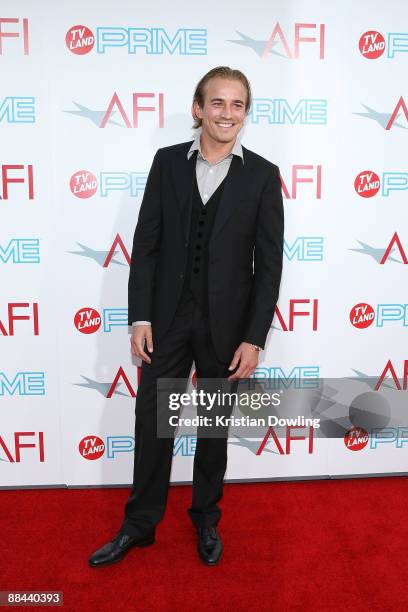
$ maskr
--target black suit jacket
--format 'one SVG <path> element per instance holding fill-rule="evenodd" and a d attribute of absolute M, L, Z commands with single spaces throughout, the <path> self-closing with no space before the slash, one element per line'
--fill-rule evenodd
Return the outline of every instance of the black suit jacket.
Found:
<path fill-rule="evenodd" d="M 243 146 L 244 165 L 239 157 L 234 156 L 218 207 L 209 245 L 208 280 L 209 315 L 212 338 L 218 358 L 228 363 L 239 344 L 244 341 L 264 347 L 278 297 L 282 266 L 284 220 L 280 178 L 278 167 Z M 129 326 L 133 321 L 147 320 L 152 322 L 153 343 L 160 341 L 172 322 L 182 290 L 185 274 L 195 166 L 195 155 L 188 161 L 187 154 L 192 141 L 158 149 L 149 173 L 134 236 L 128 288 Z"/>

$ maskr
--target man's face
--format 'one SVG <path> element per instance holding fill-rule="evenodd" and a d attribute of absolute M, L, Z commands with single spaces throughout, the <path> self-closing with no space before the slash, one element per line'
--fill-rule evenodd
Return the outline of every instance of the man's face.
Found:
<path fill-rule="evenodd" d="M 204 94 L 204 103 L 202 108 L 195 101 L 193 107 L 193 111 L 197 118 L 202 119 L 202 133 L 211 139 L 219 143 L 233 143 L 246 118 L 246 113 L 245 106 L 247 99 L 247 93 L 243 84 L 237 80 L 232 80 L 220 77 L 215 77 L 206 84 Z"/>

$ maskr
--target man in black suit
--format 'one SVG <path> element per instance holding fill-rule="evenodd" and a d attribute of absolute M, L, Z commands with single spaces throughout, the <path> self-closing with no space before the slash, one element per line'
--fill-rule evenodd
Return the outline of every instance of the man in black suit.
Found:
<path fill-rule="evenodd" d="M 264 347 L 278 297 L 282 265 L 283 241 L 283 210 L 280 179 L 278 167 L 241 145 L 237 139 L 251 105 L 251 92 L 248 80 L 242 72 L 219 66 L 206 74 L 198 83 L 193 99 L 192 112 L 198 133 L 194 141 L 163 148 L 157 151 L 149 174 L 134 236 L 129 279 L 129 323 L 132 327 L 131 345 L 133 354 L 142 359 L 142 372 L 136 402 L 135 450 L 133 487 L 125 508 L 125 519 L 117 536 L 94 553 L 89 560 L 90 566 L 97 567 L 118 561 L 134 546 L 146 546 L 154 543 L 156 526 L 164 514 L 168 490 L 174 439 L 157 436 L 157 379 L 187 379 L 194 361 L 198 380 L 228 379 L 233 389 L 239 379 L 251 376 L 257 366 L 259 351 Z M 197 530 L 199 557 L 208 565 L 215 565 L 221 557 L 222 543 L 217 527 L 221 513 L 219 507 L 227 461 L 228 434 L 218 437 L 198 436 L 194 462 L 192 503 L 188 513 Z"/>

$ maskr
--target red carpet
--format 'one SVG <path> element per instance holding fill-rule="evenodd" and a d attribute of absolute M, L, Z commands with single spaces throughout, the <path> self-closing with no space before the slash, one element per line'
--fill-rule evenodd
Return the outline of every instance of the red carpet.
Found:
<path fill-rule="evenodd" d="M 319 610 L 386 611 L 407 609 L 408 480 L 404 477 L 392 478 L 226 485 L 220 529 L 224 543 L 224 554 L 219 566 L 206 568 L 196 557 L 195 536 L 186 513 L 191 493 L 190 487 L 171 487 L 166 517 L 159 526 L 156 545 L 143 549 L 133 549 L 122 562 L 98 570 L 87 567 L 87 556 L 114 535 L 120 524 L 128 489 L 50 490 L 1 491 L 1 525 L 0 590 L 63 590 L 65 611 L 154 611 L 211 610 L 232 611 Z"/>

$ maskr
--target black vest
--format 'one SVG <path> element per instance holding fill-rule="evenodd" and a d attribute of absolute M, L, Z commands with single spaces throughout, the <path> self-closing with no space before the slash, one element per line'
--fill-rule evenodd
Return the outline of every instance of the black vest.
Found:
<path fill-rule="evenodd" d="M 203 313 L 208 314 L 208 249 L 209 241 L 222 191 L 227 178 L 226 176 L 204 206 L 199 192 L 195 170 L 194 172 L 194 184 L 192 192 L 192 204 L 190 230 L 188 246 L 186 273 L 184 285 L 181 299 L 185 299 L 192 294 Z"/>

